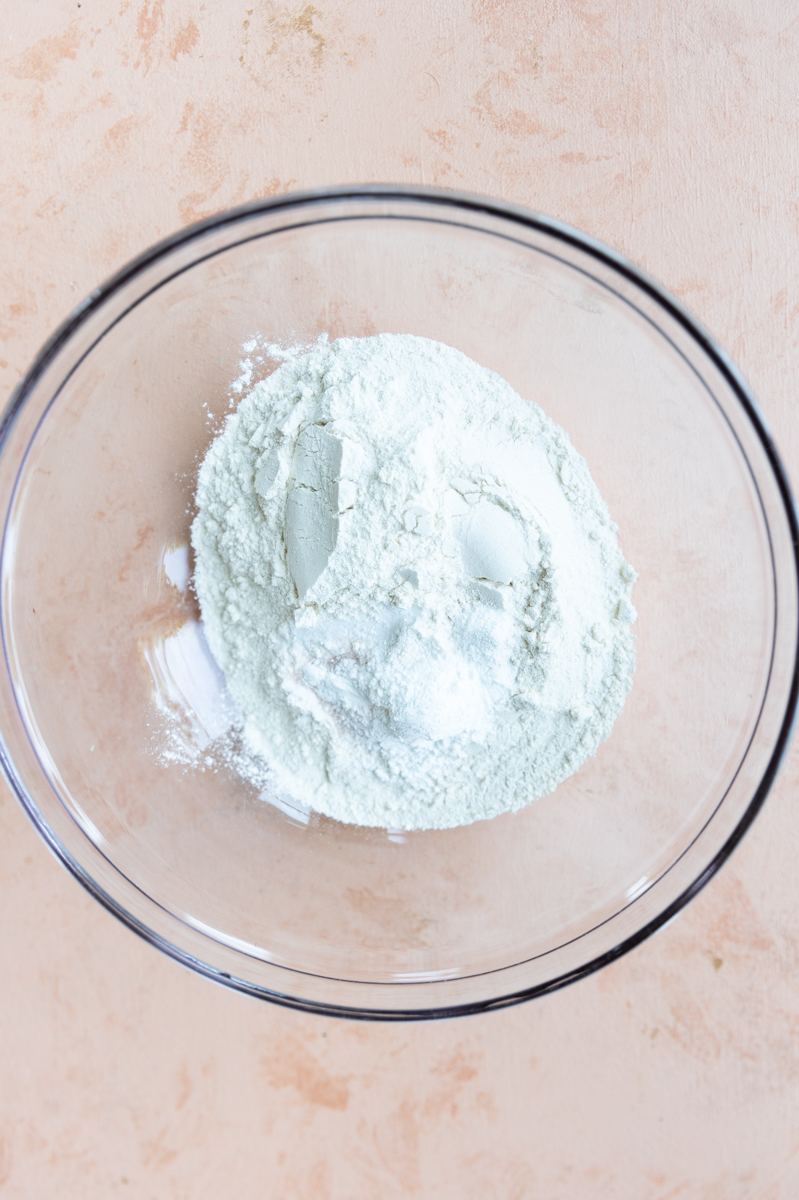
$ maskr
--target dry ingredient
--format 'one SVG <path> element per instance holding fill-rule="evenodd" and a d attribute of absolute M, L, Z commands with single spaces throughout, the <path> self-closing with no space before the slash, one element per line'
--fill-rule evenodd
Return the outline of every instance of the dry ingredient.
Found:
<path fill-rule="evenodd" d="M 267 774 L 276 789 L 317 811 L 346 822 L 406 830 L 457 826 L 520 808 L 573 773 L 607 737 L 631 687 L 634 668 L 631 591 L 636 572 L 624 561 L 607 507 L 565 432 L 497 375 L 447 345 L 414 336 L 386 335 L 340 339 L 292 356 L 248 393 L 212 444 L 200 468 L 192 533 L 196 587 L 208 644 L 225 678 L 245 754 L 236 760 Z"/>

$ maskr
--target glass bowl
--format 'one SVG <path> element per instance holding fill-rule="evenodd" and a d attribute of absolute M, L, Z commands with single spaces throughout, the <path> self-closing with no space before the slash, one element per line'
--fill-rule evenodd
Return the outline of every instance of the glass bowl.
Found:
<path fill-rule="evenodd" d="M 386 1019 L 448 1016 L 508 1005 L 561 987 L 623 954 L 676 914 L 726 859 L 764 801 L 787 743 L 797 701 L 797 527 L 787 481 L 751 394 L 730 362 L 679 304 L 619 256 L 559 222 L 489 200 L 428 189 L 362 186 L 267 200 L 206 220 L 151 249 L 90 296 L 45 346 L 4 414 L 0 455 L 0 499 L 5 517 L 2 559 L 1 753 L 10 784 L 55 855 L 110 911 L 168 955 L 219 983 L 280 1003 L 324 1013 Z M 632 692 L 610 738 L 574 776 L 520 812 L 454 830 L 408 833 L 346 826 L 262 795 L 203 756 L 195 767 L 163 760 L 174 729 L 198 748 L 210 743 L 224 721 L 190 588 L 187 550 L 197 464 L 242 384 L 242 347 L 248 346 L 252 381 L 276 365 L 259 347 L 378 332 L 413 333 L 448 343 L 499 374 L 567 430 L 618 523 L 621 548 L 640 574 L 636 587 L 638 665 Z"/>

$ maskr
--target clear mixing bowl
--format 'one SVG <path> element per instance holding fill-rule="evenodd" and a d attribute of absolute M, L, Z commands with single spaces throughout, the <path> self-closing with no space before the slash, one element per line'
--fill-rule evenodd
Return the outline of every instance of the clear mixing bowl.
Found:
<path fill-rule="evenodd" d="M 5 517 L 2 563 L 1 753 L 10 783 L 50 848 L 99 901 L 161 950 L 213 980 L 269 1000 L 319 1012 L 387 1019 L 446 1016 L 506 1005 L 556 989 L 618 957 L 675 915 L 725 860 L 761 806 L 786 746 L 797 700 L 797 526 L 786 479 L 753 398 L 727 358 L 674 300 L 613 252 L 558 222 L 492 201 L 431 190 L 365 186 L 272 199 L 212 218 L 153 248 L 92 294 L 46 345 L 10 403 L 1 426 L 0 499 Z M 256 337 L 282 345 L 380 332 L 413 333 L 448 343 L 498 373 L 569 431 L 618 523 L 621 548 L 640 574 L 636 587 L 638 665 L 633 690 L 610 738 L 572 778 L 521 812 L 449 831 L 406 833 L 344 826 L 255 791 L 202 754 L 194 767 L 163 759 L 175 733 L 201 749 L 224 722 L 189 587 L 187 547 L 197 465 L 229 406 L 244 347 Z M 276 364 L 255 347 L 253 380 Z"/>

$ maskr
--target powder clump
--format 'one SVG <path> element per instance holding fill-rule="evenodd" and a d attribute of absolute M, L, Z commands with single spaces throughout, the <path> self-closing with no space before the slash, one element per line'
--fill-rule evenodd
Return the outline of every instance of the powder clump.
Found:
<path fill-rule="evenodd" d="M 635 661 L 631 591 L 635 573 L 622 556 L 607 507 L 564 431 L 499 377 L 451 347 L 413 335 L 383 335 L 326 342 L 288 360 L 249 392 L 210 447 L 199 473 L 192 541 L 195 554 L 195 584 L 207 639 L 233 700 L 245 753 L 265 768 L 276 788 L 322 814 L 347 822 L 398 829 L 447 828 L 517 809 L 554 789 L 605 741 L 631 687 Z"/>

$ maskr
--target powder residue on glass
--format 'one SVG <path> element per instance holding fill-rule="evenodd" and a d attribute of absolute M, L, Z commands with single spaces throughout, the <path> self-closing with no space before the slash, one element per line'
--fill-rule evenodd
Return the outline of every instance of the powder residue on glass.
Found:
<path fill-rule="evenodd" d="M 521 808 L 572 774 L 607 738 L 631 687 L 635 660 L 631 590 L 636 574 L 622 556 L 608 509 L 565 432 L 497 375 L 446 345 L 412 335 L 383 335 L 324 342 L 288 360 L 247 394 L 210 446 L 199 472 L 192 537 L 195 585 L 206 637 L 234 707 L 241 762 L 249 761 L 297 803 L 344 822 L 406 830 L 453 827 Z"/>

